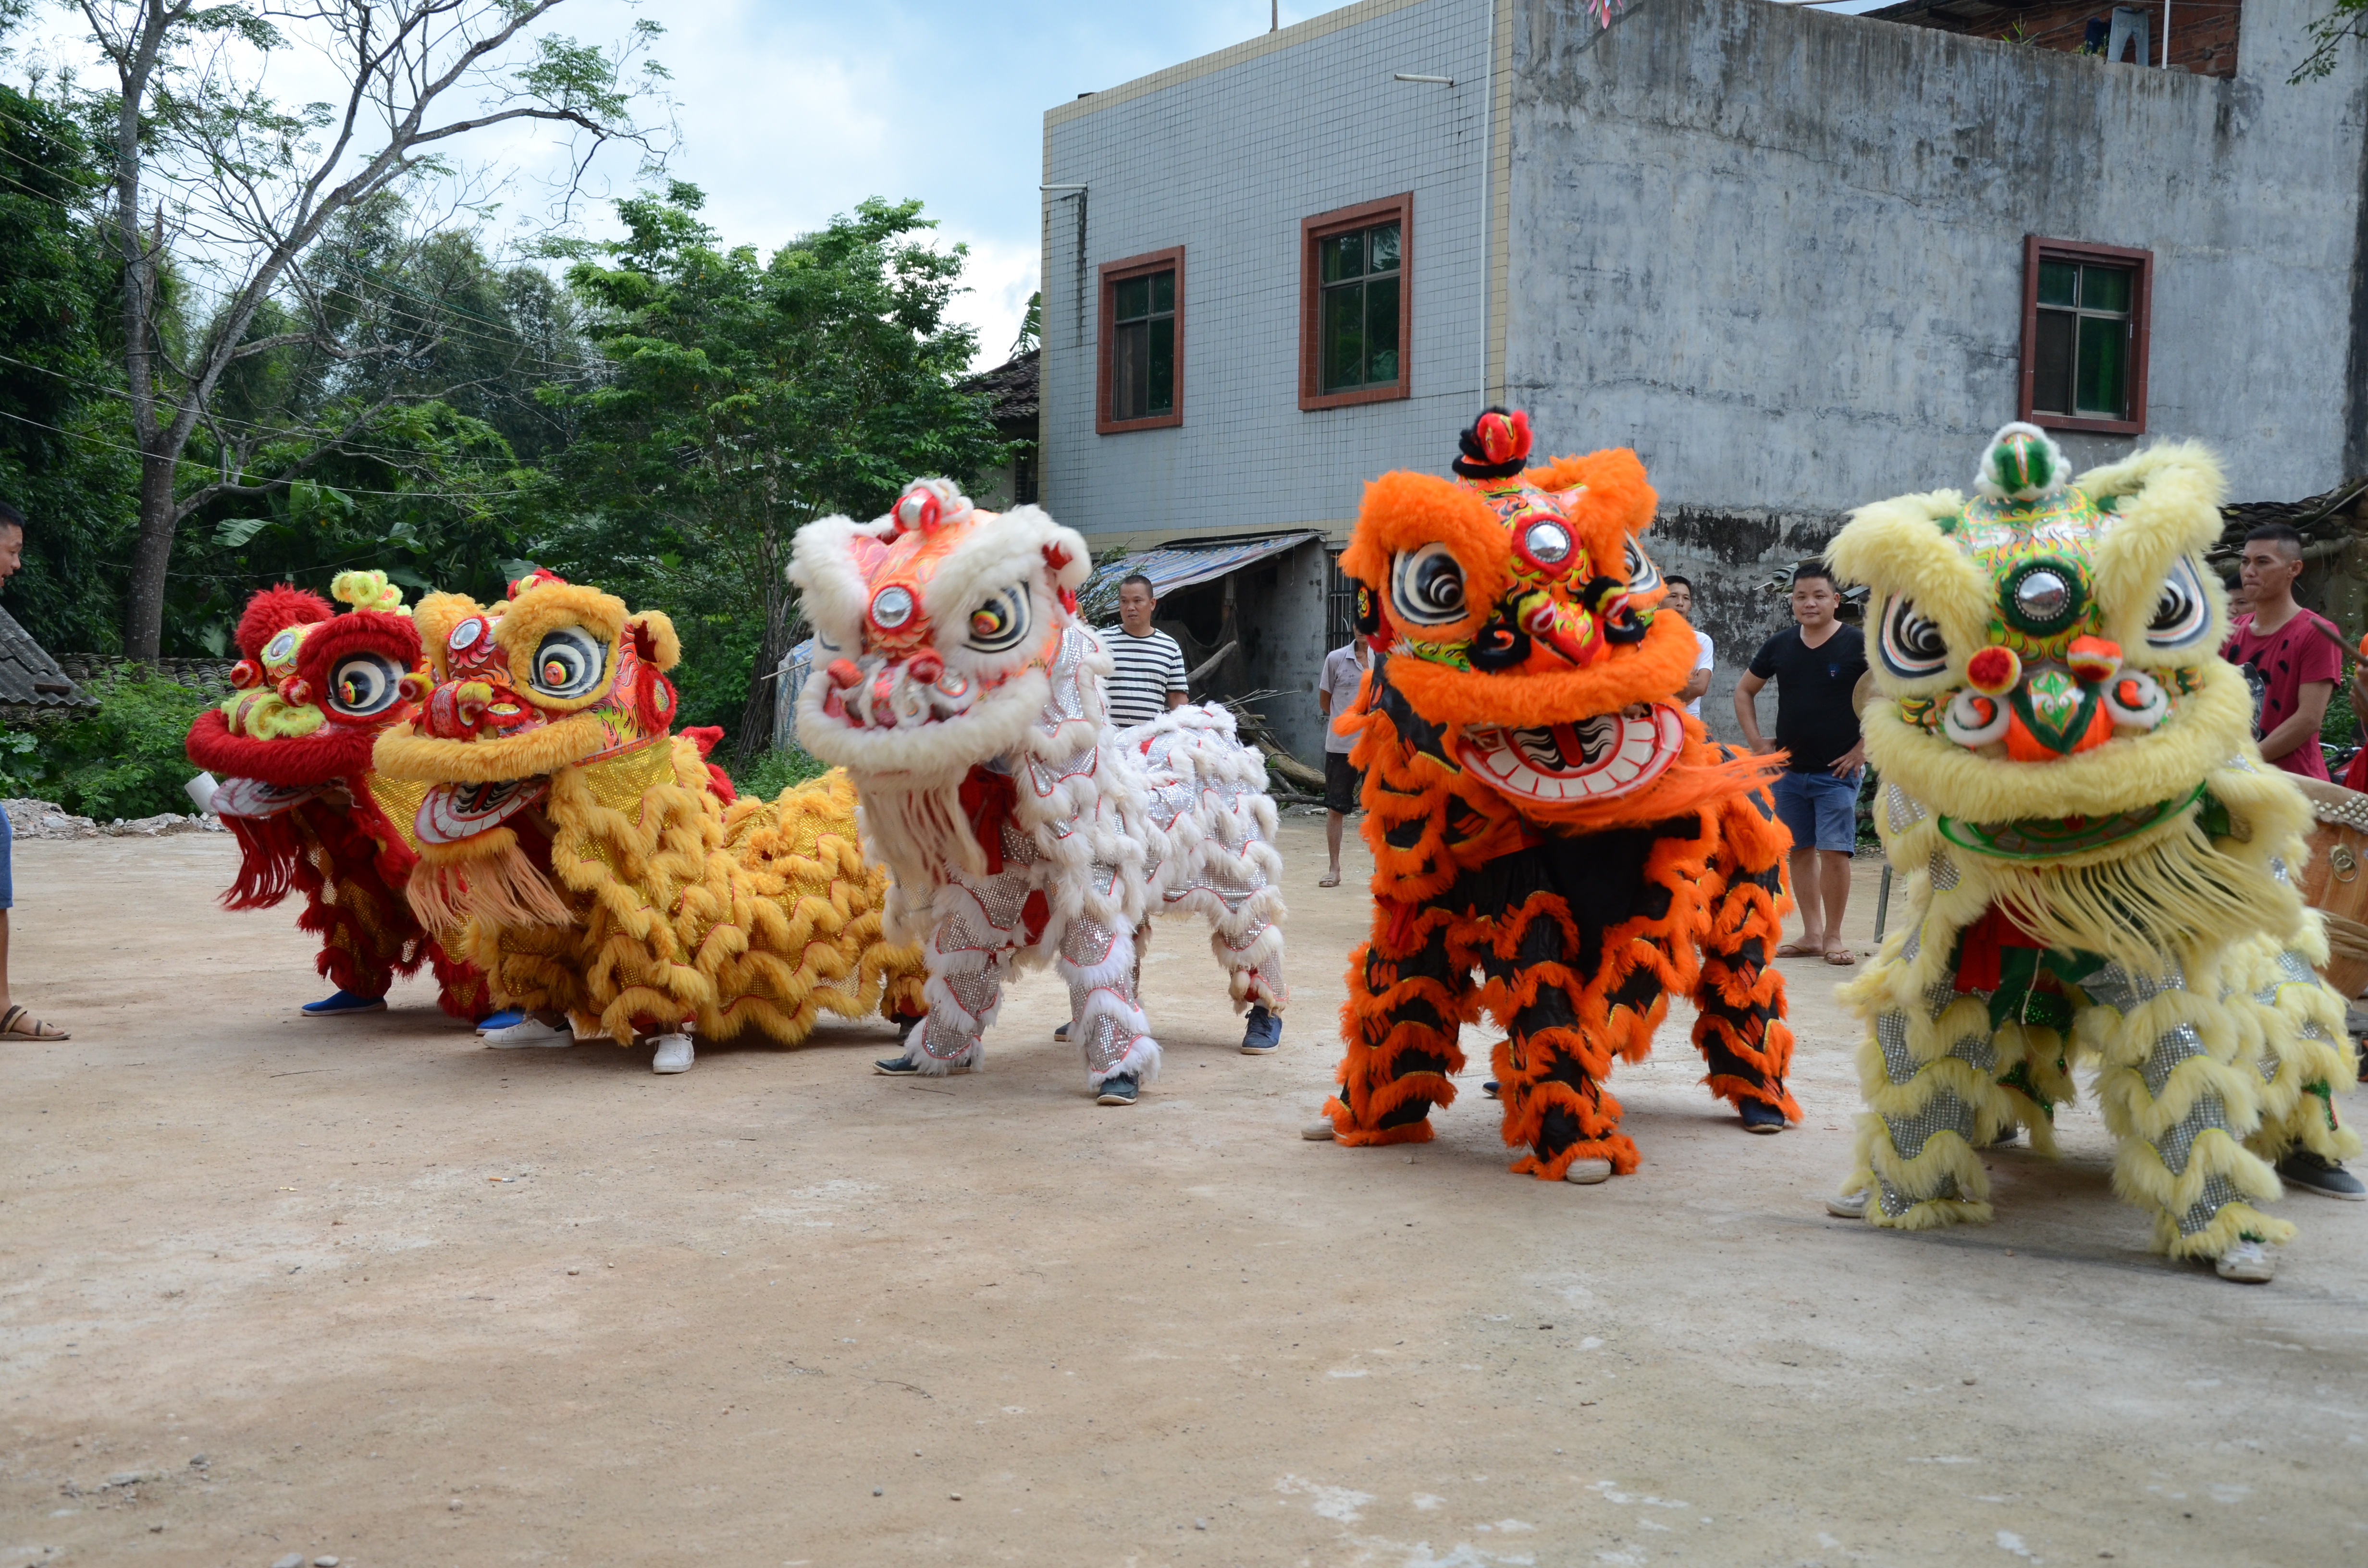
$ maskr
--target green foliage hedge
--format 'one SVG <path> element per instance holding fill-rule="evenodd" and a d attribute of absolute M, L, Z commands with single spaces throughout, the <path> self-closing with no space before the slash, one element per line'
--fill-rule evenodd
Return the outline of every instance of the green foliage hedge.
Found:
<path fill-rule="evenodd" d="M 6 794 L 49 800 L 69 812 L 101 821 L 191 811 L 184 783 L 198 771 L 184 751 L 188 733 L 199 713 L 215 703 L 211 696 L 165 678 L 117 670 L 85 687 L 100 700 L 97 711 L 87 718 L 25 728 L 0 728 L 0 787 Z"/>

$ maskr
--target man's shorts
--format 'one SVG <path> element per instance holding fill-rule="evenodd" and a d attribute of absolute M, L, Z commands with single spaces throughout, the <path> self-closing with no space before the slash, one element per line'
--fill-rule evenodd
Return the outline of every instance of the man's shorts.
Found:
<path fill-rule="evenodd" d="M 13 880 L 12 866 L 13 827 L 4 808 L 0 808 L 0 912 L 13 908 Z"/>
<path fill-rule="evenodd" d="M 1843 778 L 1824 771 L 1811 772 L 1786 770 L 1773 781 L 1771 791 L 1777 813 L 1793 836 L 1794 849 L 1811 848 L 1853 854 L 1856 840 L 1855 804 L 1860 784 L 1859 772 Z"/>
<path fill-rule="evenodd" d="M 1326 751 L 1326 802 L 1328 810 L 1345 814 L 1359 810 L 1362 775 L 1351 765 L 1349 753 Z"/>

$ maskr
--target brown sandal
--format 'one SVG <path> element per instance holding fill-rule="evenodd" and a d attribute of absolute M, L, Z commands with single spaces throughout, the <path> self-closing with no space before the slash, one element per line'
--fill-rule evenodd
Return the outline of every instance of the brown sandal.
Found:
<path fill-rule="evenodd" d="M 20 1005 L 9 1006 L 5 1014 L 0 1014 L 0 1038 L 21 1040 L 51 1042 L 68 1040 L 70 1034 L 32 1017 L 28 1008 Z"/>
<path fill-rule="evenodd" d="M 1838 967 L 1852 967 L 1856 961 L 1854 954 L 1846 945 L 1827 949 L 1823 956 L 1826 963 Z"/>

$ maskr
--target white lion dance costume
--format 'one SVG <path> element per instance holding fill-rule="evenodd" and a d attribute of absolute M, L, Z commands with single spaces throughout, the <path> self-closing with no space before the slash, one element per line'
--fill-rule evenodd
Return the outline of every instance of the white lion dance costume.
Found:
<path fill-rule="evenodd" d="M 975 1067 L 1008 969 L 1050 959 L 1071 990 L 1070 1039 L 1081 1044 L 1090 1084 L 1105 1103 L 1124 1103 L 1156 1074 L 1160 1052 L 1138 1000 L 1137 930 L 1153 913 L 1195 913 L 1206 918 L 1236 1007 L 1252 1009 L 1246 1051 L 1271 1049 L 1285 1004 L 1275 821 L 1261 757 L 1236 741 L 1231 714 L 1217 707 L 1185 707 L 1123 732 L 1108 725 L 1100 686 L 1113 666 L 1077 617 L 1075 592 L 1090 570 L 1085 541 L 1033 506 L 998 514 L 977 509 L 947 481 L 912 484 L 888 516 L 868 524 L 830 517 L 800 529 L 790 571 L 817 636 L 822 674 L 804 688 L 798 713 L 801 740 L 814 756 L 847 767 L 860 793 L 867 855 L 890 869 L 889 929 L 926 944 L 928 1017 L 881 1071 L 940 1074 Z"/>
<path fill-rule="evenodd" d="M 2071 1065 L 2092 1060 L 2102 1114 L 2119 1142 L 2115 1190 L 2155 1214 L 2157 1251 L 2214 1261 L 2224 1278 L 2263 1281 L 2292 1227 L 2254 1207 L 2281 1192 L 2269 1163 L 2299 1147 L 2337 1161 L 2359 1146 L 2334 1116 L 2331 1094 L 2354 1079 L 2341 999 L 2312 974 L 2325 942 L 2293 883 L 2311 812 L 2300 791 L 2259 758 L 2245 678 L 2221 657 L 2225 596 L 2201 553 L 2220 533 L 2218 468 L 2200 447 L 2166 444 L 2065 483 L 2061 452 L 2034 426 L 2008 425 L 1987 450 L 1972 500 L 1945 490 L 1862 507 L 1833 542 L 1828 558 L 1880 606 L 1871 664 L 1883 696 L 1863 715 L 1868 755 L 1888 785 L 1878 818 L 1887 857 L 1906 873 L 1912 920 L 1842 996 L 1871 1026 L 1859 1062 L 1867 1103 L 1842 1210 L 1905 1230 L 1990 1218 L 1989 1186 L 1976 1151 L 2019 1122 L 2050 1153 L 2053 1106 L 2072 1097 Z"/>

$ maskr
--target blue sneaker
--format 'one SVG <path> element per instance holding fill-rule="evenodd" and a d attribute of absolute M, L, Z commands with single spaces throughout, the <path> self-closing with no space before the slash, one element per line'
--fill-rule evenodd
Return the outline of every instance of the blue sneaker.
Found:
<path fill-rule="evenodd" d="M 306 1017 L 324 1017 L 384 1011 L 387 1006 L 383 997 L 363 997 L 340 989 L 328 998 L 302 1006 L 301 1011 Z"/>
<path fill-rule="evenodd" d="M 1737 1108 L 1741 1124 L 1746 1131 L 1758 1134 L 1771 1134 L 1782 1132 L 1788 1124 L 1782 1109 L 1755 1099 L 1746 1098 L 1739 1101 Z"/>
<path fill-rule="evenodd" d="M 1246 1032 L 1239 1050 L 1246 1054 L 1270 1054 L 1279 1048 L 1282 1030 L 1281 1019 L 1262 1005 L 1253 1005 L 1247 1015 Z"/>
<path fill-rule="evenodd" d="M 526 1016 L 523 1010 L 515 1008 L 507 1008 L 489 1015 L 476 1026 L 476 1033 L 483 1034 L 508 1028 L 523 1020 Z"/>

